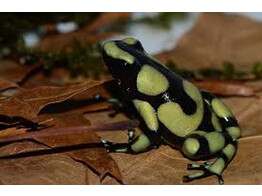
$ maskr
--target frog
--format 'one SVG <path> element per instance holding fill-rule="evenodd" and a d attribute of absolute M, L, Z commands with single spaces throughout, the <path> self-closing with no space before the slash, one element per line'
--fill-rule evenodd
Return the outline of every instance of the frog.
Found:
<path fill-rule="evenodd" d="M 125 153 L 135 154 L 145 152 L 157 148 L 161 145 L 167 145 L 180 151 L 182 155 L 192 161 L 197 161 L 201 160 L 206 161 L 200 164 L 189 163 L 186 169 L 198 171 L 183 176 L 182 181 L 186 182 L 211 176 L 216 176 L 219 184 L 224 184 L 222 174 L 234 157 L 237 151 L 237 142 L 241 135 L 242 130 L 232 111 L 217 97 L 208 91 L 202 89 L 198 89 L 194 84 L 168 69 L 165 65 L 145 51 L 140 41 L 131 37 L 120 40 L 109 40 L 102 44 L 102 54 L 103 60 L 113 78 L 115 79 L 125 99 L 133 105 L 141 121 L 143 130 L 136 138 L 133 130 L 129 130 L 128 134 L 129 138 L 127 143 L 118 143 L 102 139 L 102 141 L 108 152 Z"/>

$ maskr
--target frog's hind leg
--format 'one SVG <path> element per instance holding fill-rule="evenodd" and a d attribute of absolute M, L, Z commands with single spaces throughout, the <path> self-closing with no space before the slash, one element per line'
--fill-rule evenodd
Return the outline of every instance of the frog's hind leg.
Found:
<path fill-rule="evenodd" d="M 223 184 L 222 173 L 234 156 L 236 152 L 236 142 L 231 139 L 229 134 L 223 132 L 219 132 L 215 131 L 213 132 L 205 133 L 201 131 L 196 131 L 189 135 L 183 144 L 182 151 L 186 156 L 192 159 L 204 159 L 208 157 L 217 155 L 217 159 L 213 162 L 207 162 L 202 165 L 188 164 L 188 170 L 199 170 L 198 173 L 189 174 L 183 177 L 183 181 L 188 182 L 197 179 L 207 177 L 213 175 L 217 175 L 219 182 L 219 184 Z"/>
<path fill-rule="evenodd" d="M 221 124 L 222 130 L 222 131 L 228 133 L 234 142 L 235 141 L 241 136 L 242 129 L 240 128 L 238 123 L 230 109 L 219 99 L 209 92 L 203 91 L 201 91 L 201 93 L 206 102 L 208 103 L 218 119 L 220 126 Z M 215 123 L 213 122 L 212 122 L 213 124 Z"/>
<path fill-rule="evenodd" d="M 144 152 L 156 147 L 155 146 L 151 141 L 148 136 L 147 136 L 143 133 L 140 134 L 136 139 L 132 139 L 133 135 L 133 134 L 130 130 L 129 135 L 129 142 L 127 143 L 118 143 L 110 142 L 106 140 L 103 139 L 102 142 L 106 148 L 108 152 L 114 152 L 125 153 L 129 153 L 134 154 Z"/>
<path fill-rule="evenodd" d="M 193 158 L 204 158 L 207 156 L 217 155 L 217 159 L 213 162 L 207 164 L 201 165 L 189 164 L 188 167 L 189 170 L 200 170 L 200 172 L 195 174 L 191 174 L 184 176 L 184 181 L 189 181 L 213 175 L 217 176 L 220 184 L 223 184 L 222 173 L 226 168 L 236 153 L 237 149 L 237 140 L 241 134 L 241 129 L 229 108 L 217 98 L 209 92 L 201 91 L 202 95 L 205 100 L 209 105 L 214 114 L 215 114 L 212 122 L 216 131 L 211 132 L 207 133 L 202 131 L 197 131 L 190 134 L 185 141 L 183 147 L 183 151 L 188 157 Z"/>

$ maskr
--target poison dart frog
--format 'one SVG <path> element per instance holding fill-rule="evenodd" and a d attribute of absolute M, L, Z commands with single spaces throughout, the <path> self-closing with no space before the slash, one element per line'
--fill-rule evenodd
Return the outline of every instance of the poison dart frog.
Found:
<path fill-rule="evenodd" d="M 111 74 L 118 82 L 119 86 L 127 100 L 132 103 L 144 125 L 143 132 L 134 139 L 134 133 L 129 132 L 129 142 L 125 143 L 117 143 L 101 140 L 109 152 L 141 153 L 157 147 L 162 144 L 166 144 L 181 151 L 184 156 L 192 160 L 206 160 L 212 158 L 216 158 L 212 161 L 206 162 L 201 165 L 193 164 L 188 164 L 188 170 L 197 170 L 200 172 L 185 175 L 182 180 L 186 182 L 206 177 L 213 175 L 217 176 L 219 184 L 224 184 L 222 174 L 236 153 L 237 149 L 237 140 L 241 134 L 241 129 L 235 117 L 228 107 L 219 99 L 209 92 L 199 89 L 190 82 L 171 71 L 158 61 L 147 53 L 139 41 L 133 38 L 126 38 L 122 40 L 113 40 L 105 42 L 102 47 L 102 51 L 103 59 Z"/>

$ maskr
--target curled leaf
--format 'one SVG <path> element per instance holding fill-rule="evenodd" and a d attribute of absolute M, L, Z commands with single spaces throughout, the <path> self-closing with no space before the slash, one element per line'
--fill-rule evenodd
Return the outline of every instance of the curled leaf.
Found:
<path fill-rule="evenodd" d="M 192 81 L 198 88 L 203 89 L 204 89 L 213 93 L 214 94 L 222 96 L 242 96 L 246 97 L 255 96 L 255 93 L 260 90 L 262 89 L 254 86 L 248 85 L 242 83 L 238 83 L 230 81 L 224 80 L 213 80 L 209 79 L 209 80 L 198 81 L 194 80 Z"/>
<path fill-rule="evenodd" d="M 13 117 L 26 119 L 30 121 L 37 122 L 37 116 L 41 109 L 50 104 L 62 102 L 86 90 L 104 82 L 102 81 L 98 81 L 93 83 L 85 82 L 78 84 L 65 87 L 51 87 L 53 86 L 40 87 L 29 90 L 27 89 L 22 90 L 16 97 L 12 97 L 3 99 L 0 99 L 0 105 L 1 109 L 0 114 L 8 117 L 15 118 Z"/>

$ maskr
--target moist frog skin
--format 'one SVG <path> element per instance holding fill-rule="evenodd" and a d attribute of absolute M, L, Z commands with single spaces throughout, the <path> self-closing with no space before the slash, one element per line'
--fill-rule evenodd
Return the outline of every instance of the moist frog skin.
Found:
<path fill-rule="evenodd" d="M 227 106 L 219 99 L 209 92 L 197 88 L 190 82 L 172 72 L 146 52 L 139 41 L 133 38 L 126 38 L 122 40 L 107 41 L 102 47 L 103 58 L 105 63 L 113 77 L 118 81 L 119 86 L 127 100 L 133 104 L 142 121 L 143 131 L 139 136 L 133 139 L 133 134 L 129 134 L 130 138 L 128 143 L 116 143 L 103 140 L 102 141 L 109 152 L 136 153 L 144 152 L 157 147 L 162 144 L 166 144 L 181 151 L 183 155 L 191 160 L 206 160 L 215 157 L 214 161 L 206 162 L 202 165 L 188 164 L 188 170 L 199 170 L 195 173 L 190 173 L 182 178 L 184 182 L 189 181 L 214 175 L 218 177 L 219 183 L 223 184 L 222 174 L 234 156 L 237 150 L 237 140 L 241 134 L 241 129 L 233 114 Z"/>

